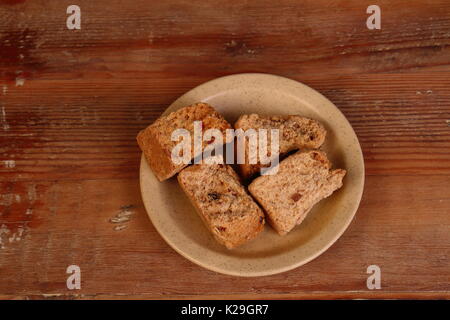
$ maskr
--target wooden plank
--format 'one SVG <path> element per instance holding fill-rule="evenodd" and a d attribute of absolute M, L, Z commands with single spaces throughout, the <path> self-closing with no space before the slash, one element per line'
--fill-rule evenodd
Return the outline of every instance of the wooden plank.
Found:
<path fill-rule="evenodd" d="M 325 292 L 308 292 L 293 294 L 279 294 L 263 295 L 259 294 L 207 295 L 186 295 L 166 296 L 147 294 L 125 294 L 121 293 L 117 294 L 57 294 L 17 295 L 0 295 L 0 300 L 76 300 L 139 300 L 143 299 L 150 300 L 322 300 L 345 299 L 418 299 L 425 299 L 429 300 L 434 299 L 448 299 L 448 292 L 395 292 L 385 293 L 377 291 L 376 292 L 360 291 L 354 291 L 352 292 L 335 292 L 331 293 Z"/>
<path fill-rule="evenodd" d="M 64 4 L 35 1 L 0 8 L 4 17 L 0 23 L 0 68 L 3 93 L 0 101 L 2 128 L 10 128 L 0 136 L 1 161 L 9 161 L 1 167 L 2 180 L 114 178 L 136 177 L 139 153 L 134 140 L 136 133 L 151 122 L 177 97 L 194 86 L 221 75 L 250 71 L 257 72 L 274 72 L 303 82 L 322 92 L 340 108 L 352 123 L 362 143 L 368 174 L 450 174 L 449 137 L 450 103 L 448 71 L 445 66 L 449 61 L 450 7 L 446 1 L 436 1 L 427 5 L 402 1 L 394 3 L 379 2 L 390 9 L 383 11 L 383 32 L 371 32 L 364 27 L 365 5 L 359 2 L 337 2 L 338 10 L 308 2 L 283 1 L 275 7 L 264 1 L 255 5 L 206 2 L 203 6 L 190 6 L 183 2 L 177 6 L 171 3 L 140 2 L 129 4 L 113 1 L 104 6 L 87 1 L 80 1 L 84 16 L 82 31 L 66 32 L 60 16 L 65 16 Z M 204 29 L 203 18 L 208 16 L 208 28 Z M 401 70 L 395 74 L 378 73 Z"/>
<path fill-rule="evenodd" d="M 0 253 L 1 294 L 21 297 L 45 294 L 79 297 L 144 296 L 148 298 L 159 298 L 179 296 L 196 297 L 228 296 L 235 295 L 245 297 L 273 297 L 279 293 L 289 298 L 304 297 L 311 293 L 313 297 L 330 297 L 335 294 L 344 297 L 386 297 L 394 295 L 416 297 L 449 297 L 449 246 L 450 240 L 448 214 L 448 176 L 369 176 L 362 203 L 354 221 L 341 239 L 320 257 L 300 268 L 278 275 L 249 279 L 222 275 L 201 268 L 188 261 L 169 248 L 156 231 L 149 220 L 140 199 L 137 179 L 69 181 L 13 182 L 1 184 L 2 201 L 0 223 L 10 233 L 2 235 L 3 248 Z M 380 265 L 382 272 L 382 290 L 374 294 L 366 288 L 366 267 L 372 264 Z M 75 292 L 68 291 L 65 286 L 67 265 L 78 264 L 82 270 L 82 290 Z M 117 232 L 110 220 L 123 210 L 129 210 L 132 214 L 130 220 L 122 224 L 127 227 Z M 24 231 L 18 236 L 21 227 Z"/>
<path fill-rule="evenodd" d="M 17 71 L 22 71 L 22 77 L 37 78 L 52 76 L 67 78 L 102 75 L 113 79 L 118 72 L 128 74 L 128 78 L 145 77 L 145 72 L 153 72 L 156 78 L 176 78 L 197 75 L 209 76 L 246 71 L 266 72 L 270 70 L 285 74 L 299 73 L 346 74 L 395 71 L 449 65 L 450 4 L 444 0 L 428 2 L 402 0 L 396 2 L 381 0 L 376 3 L 383 9 L 383 31 L 373 31 L 366 28 L 366 9 L 371 1 L 302 1 L 288 0 L 278 1 L 275 7 L 271 1 L 266 0 L 255 3 L 235 3 L 227 1 L 203 1 L 199 6 L 182 0 L 158 2 L 141 0 L 130 3 L 117 0 L 96 2 L 81 0 L 77 2 L 82 9 L 82 30 L 66 31 L 66 3 L 39 0 L 0 8 L 3 18 L 0 22 L 1 40 L 3 53 L 2 67 L 11 80 L 15 79 Z M 13 48 L 4 44 L 7 39 Z"/>
<path fill-rule="evenodd" d="M 184 81 L 178 79 L 156 80 L 112 80 L 104 84 L 103 80 L 77 81 L 31 80 L 22 87 L 11 87 L 0 103 L 2 113 L 2 126 L 7 129 L 1 133 L 0 158 L 2 162 L 0 180 L 61 179 L 100 179 L 137 177 L 140 153 L 135 140 L 138 131 L 154 121 L 172 100 L 203 80 L 197 78 Z M 319 90 L 339 107 L 352 124 L 360 140 L 366 162 L 367 174 L 450 174 L 450 77 L 445 73 L 420 72 L 409 74 L 378 74 L 317 80 L 299 76 L 299 80 Z"/>

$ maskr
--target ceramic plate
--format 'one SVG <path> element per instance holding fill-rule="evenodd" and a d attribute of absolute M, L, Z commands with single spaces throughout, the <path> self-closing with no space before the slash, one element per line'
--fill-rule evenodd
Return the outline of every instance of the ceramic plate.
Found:
<path fill-rule="evenodd" d="M 140 174 L 140 183 L 143 200 L 150 219 L 164 240 L 181 255 L 202 267 L 221 273 L 239 276 L 260 276 L 274 274 L 290 270 L 311 261 L 330 247 L 342 234 L 348 226 L 356 213 L 362 195 L 364 182 L 364 163 L 361 149 L 356 135 L 348 121 L 335 105 L 316 91 L 298 82 L 282 77 L 265 74 L 237 74 L 216 79 L 203 84 L 186 93 L 173 103 L 163 114 L 167 114 L 180 108 L 200 101 L 208 103 L 218 110 L 232 125 L 241 114 L 255 113 L 271 115 L 284 115 L 297 114 L 318 120 L 327 128 L 327 138 L 322 148 L 327 154 L 335 168 L 343 168 L 347 170 L 343 187 L 315 206 L 304 221 L 286 236 L 280 237 L 267 223 L 264 231 L 254 240 L 234 250 L 228 250 L 216 242 L 204 225 L 178 184 L 175 177 L 161 183 L 157 180 L 142 156 Z"/>

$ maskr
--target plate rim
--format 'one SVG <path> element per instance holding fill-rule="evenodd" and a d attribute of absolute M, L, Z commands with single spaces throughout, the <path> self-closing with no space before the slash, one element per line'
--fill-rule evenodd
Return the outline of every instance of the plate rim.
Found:
<path fill-rule="evenodd" d="M 271 269 L 269 268 L 264 271 L 248 271 L 244 273 L 237 271 L 230 270 L 206 264 L 199 260 L 192 257 L 179 248 L 163 233 L 159 229 L 152 218 L 152 209 L 147 207 L 142 186 L 143 176 L 143 166 L 147 165 L 145 157 L 142 152 L 139 171 L 139 184 L 142 201 L 147 214 L 155 229 L 167 244 L 174 250 L 183 257 L 197 265 L 209 270 L 222 274 L 248 278 L 273 275 L 283 273 L 297 268 L 310 262 L 318 257 L 330 248 L 344 233 L 353 221 L 360 206 L 364 190 L 365 180 L 365 162 L 360 142 L 357 135 L 349 121 L 338 107 L 330 100 L 318 91 L 299 81 L 282 76 L 266 73 L 238 73 L 215 78 L 202 83 L 187 91 L 170 104 L 161 115 L 165 115 L 168 111 L 171 108 L 193 91 L 216 82 L 229 78 L 251 77 L 271 79 L 272 81 L 277 79 L 280 80 L 290 82 L 294 85 L 302 87 L 325 100 L 333 106 L 350 128 L 357 142 L 358 156 L 361 160 L 362 175 L 361 175 L 359 191 L 355 200 L 355 207 L 349 219 L 328 243 L 307 258 L 299 261 L 298 263 L 292 263 L 284 267 L 280 267 Z"/>

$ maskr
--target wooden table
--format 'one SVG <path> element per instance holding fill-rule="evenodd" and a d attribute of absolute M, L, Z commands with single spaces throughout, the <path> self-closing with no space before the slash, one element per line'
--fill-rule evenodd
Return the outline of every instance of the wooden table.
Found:
<path fill-rule="evenodd" d="M 198 1 L 90 1 L 0 0 L 0 239 L 0 298 L 259 298 L 450 298 L 450 3 L 446 1 L 375 1 L 381 8 L 381 31 L 366 28 L 367 8 L 373 1 Z M 353 125 L 363 147 L 366 169 L 366 185 L 360 209 L 348 230 L 328 251 L 307 265 L 279 275 L 256 278 L 242 278 L 222 275 L 203 269 L 180 256 L 163 241 L 147 217 L 141 201 L 138 178 L 140 153 L 135 141 L 137 132 L 155 120 L 172 101 L 191 88 L 216 77 L 243 72 L 273 73 L 300 81 L 321 92 L 337 105 Z M 81 9 L 81 30 L 67 30 L 67 7 L 75 2 Z M 68 290 L 66 268 L 73 263 L 81 268 L 81 290 Z M 378 265 L 381 269 L 381 290 L 369 290 L 366 285 L 368 265 Z M 130 220 L 119 224 L 110 221 L 122 212 L 131 213 Z"/>

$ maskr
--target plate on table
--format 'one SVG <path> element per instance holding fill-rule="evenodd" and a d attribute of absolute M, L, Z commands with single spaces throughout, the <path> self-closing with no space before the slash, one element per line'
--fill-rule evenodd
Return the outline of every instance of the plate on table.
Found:
<path fill-rule="evenodd" d="M 327 138 L 321 149 L 325 152 L 335 168 L 347 169 L 343 187 L 316 205 L 302 223 L 285 236 L 279 236 L 267 223 L 264 231 L 257 238 L 231 251 L 216 242 L 179 186 L 176 177 L 159 183 L 142 155 L 140 170 L 140 184 L 143 201 L 147 212 L 154 226 L 165 241 L 182 256 L 203 267 L 220 273 L 239 276 L 258 276 L 269 275 L 287 271 L 305 264 L 318 256 L 330 247 L 344 232 L 354 217 L 361 199 L 364 183 L 364 162 L 361 148 L 356 135 L 346 118 L 333 103 L 316 91 L 296 81 L 278 76 L 266 74 L 236 74 L 215 79 L 201 85 L 184 94 L 167 108 L 164 115 L 197 102 L 205 102 L 211 105 L 233 124 L 240 115 L 254 113 L 270 115 L 285 115 L 296 114 L 318 120 L 327 128 Z"/>

